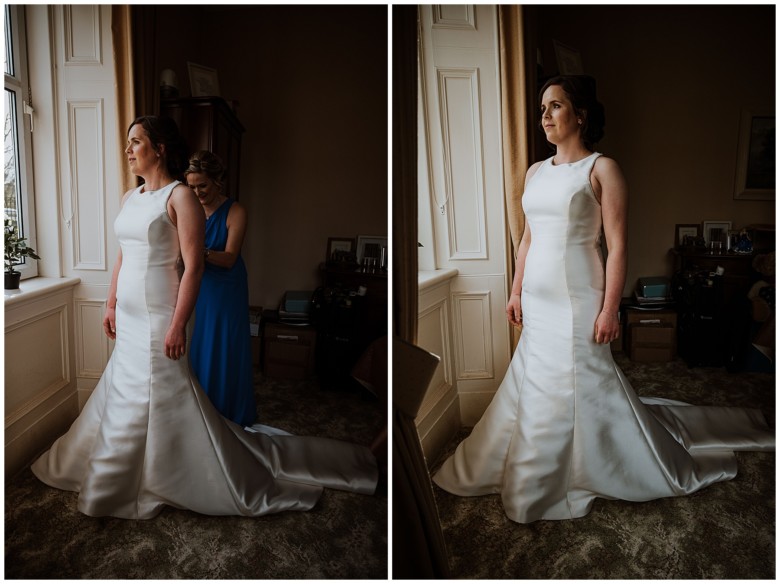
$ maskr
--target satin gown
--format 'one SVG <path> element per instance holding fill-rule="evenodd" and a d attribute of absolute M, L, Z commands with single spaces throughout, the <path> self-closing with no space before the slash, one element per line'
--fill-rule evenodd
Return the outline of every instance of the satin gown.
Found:
<path fill-rule="evenodd" d="M 167 505 L 210 515 L 257 516 L 287 510 L 308 510 L 316 504 L 325 487 L 369 494 L 374 492 L 377 479 L 376 461 L 367 447 L 325 438 L 255 434 L 222 417 L 204 394 L 190 370 L 187 357 L 172 361 L 164 356 L 164 338 L 172 318 L 179 287 L 179 242 L 176 228 L 167 214 L 166 203 L 177 181 L 157 191 L 144 192 L 140 187 L 129 196 L 114 224 L 122 252 L 122 263 L 117 282 L 116 345 L 103 375 L 76 421 L 31 467 L 36 477 L 55 488 L 79 492 L 78 509 L 86 515 L 141 519 L 153 518 Z"/>
<path fill-rule="evenodd" d="M 195 310 L 194 324 L 189 354 L 192 369 L 205 393 L 223 416 L 243 426 L 251 426 L 257 417 L 254 390 L 249 315 L 247 271 L 241 255 L 229 269 L 206 262 Z M 211 250 L 224 251 L 226 245 L 228 232 L 226 225 L 228 213 L 234 201 L 228 198 L 206 221 L 205 246 Z"/>
<path fill-rule="evenodd" d="M 601 209 L 590 184 L 590 173 L 599 154 L 595 153 L 575 163 L 556 165 L 547 159 L 529 181 L 522 202 L 532 237 L 525 265 L 522 287 L 523 332 L 505 377 L 480 421 L 433 477 L 434 482 L 449 493 L 466 496 L 500 493 L 507 517 L 517 522 L 572 519 L 588 514 L 596 497 L 636 501 L 688 494 L 716 482 L 733 478 L 737 471 L 734 450 L 774 450 L 774 437 L 759 410 L 719 407 L 698 407 L 668 400 L 639 398 L 612 358 L 610 346 L 594 342 L 594 324 L 604 302 L 605 274 L 600 242 L 602 223 Z"/>

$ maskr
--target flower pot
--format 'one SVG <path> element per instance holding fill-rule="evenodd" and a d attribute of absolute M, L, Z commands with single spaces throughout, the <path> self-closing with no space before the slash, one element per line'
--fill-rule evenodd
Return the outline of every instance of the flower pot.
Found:
<path fill-rule="evenodd" d="M 4 274 L 5 276 L 4 289 L 11 290 L 19 289 L 21 274 L 20 272 L 12 271 L 10 272 L 5 272 Z"/>

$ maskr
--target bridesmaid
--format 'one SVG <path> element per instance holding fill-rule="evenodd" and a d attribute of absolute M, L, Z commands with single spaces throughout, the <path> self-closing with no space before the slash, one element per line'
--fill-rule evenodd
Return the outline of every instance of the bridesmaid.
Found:
<path fill-rule="evenodd" d="M 195 310 L 195 323 L 189 355 L 192 369 L 208 397 L 223 416 L 245 427 L 251 426 L 257 417 L 254 393 L 249 316 L 247 271 L 240 253 L 247 225 L 247 212 L 241 204 L 223 193 L 224 166 L 217 156 L 207 151 L 198 151 L 189 158 L 189 165 L 184 174 L 187 184 L 196 194 L 206 216 L 206 229 L 204 254 L 205 268 Z"/>

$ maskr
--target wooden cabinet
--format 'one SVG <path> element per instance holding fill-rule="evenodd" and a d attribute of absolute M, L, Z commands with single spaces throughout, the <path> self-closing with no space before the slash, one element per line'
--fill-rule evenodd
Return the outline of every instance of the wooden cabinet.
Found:
<path fill-rule="evenodd" d="M 737 332 L 745 327 L 747 295 L 752 279 L 752 255 L 743 255 L 730 253 L 710 254 L 700 250 L 675 250 L 676 272 L 673 278 L 673 292 L 678 303 L 679 322 L 678 331 L 678 343 L 679 353 L 689 366 L 730 366 L 741 342 Z"/>
<path fill-rule="evenodd" d="M 746 294 L 750 287 L 753 273 L 752 266 L 753 254 L 738 254 L 729 252 L 714 254 L 701 250 L 673 250 L 675 261 L 675 272 L 678 274 L 715 272 L 719 266 L 724 269 L 721 278 L 723 293 L 722 301 L 724 305 L 729 304 L 736 297 Z"/>
<path fill-rule="evenodd" d="M 244 128 L 233 110 L 226 101 L 218 97 L 192 97 L 188 98 L 165 99 L 161 101 L 161 115 L 173 118 L 176 122 L 182 135 L 187 143 L 191 153 L 200 150 L 208 150 L 220 157 L 226 167 L 225 193 L 238 201 L 240 193 L 241 143 Z"/>
<path fill-rule="evenodd" d="M 313 326 L 295 326 L 277 322 L 267 322 L 264 327 L 264 373 L 270 377 L 289 379 L 303 379 L 314 373 L 316 338 L 316 332 Z"/>
<path fill-rule="evenodd" d="M 322 386 L 326 388 L 344 386 L 346 380 L 350 378 L 352 368 L 373 341 L 387 334 L 388 302 L 388 278 L 385 272 L 371 273 L 327 268 L 323 266 L 321 272 L 323 285 L 315 296 L 314 315 L 318 332 L 317 368 Z"/>

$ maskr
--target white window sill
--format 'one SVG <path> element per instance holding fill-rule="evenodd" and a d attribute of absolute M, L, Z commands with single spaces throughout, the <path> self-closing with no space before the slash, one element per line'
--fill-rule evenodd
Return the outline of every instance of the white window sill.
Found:
<path fill-rule="evenodd" d="M 453 268 L 446 269 L 418 271 L 418 292 L 422 292 L 439 284 L 448 280 L 454 279 L 459 273 L 457 269 Z"/>
<path fill-rule="evenodd" d="M 40 298 L 65 289 L 74 287 L 80 283 L 80 278 L 68 277 L 59 278 L 43 277 L 36 277 L 22 281 L 18 290 L 4 290 L 5 307 L 7 308 Z"/>

